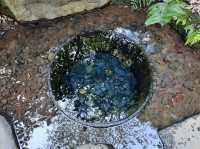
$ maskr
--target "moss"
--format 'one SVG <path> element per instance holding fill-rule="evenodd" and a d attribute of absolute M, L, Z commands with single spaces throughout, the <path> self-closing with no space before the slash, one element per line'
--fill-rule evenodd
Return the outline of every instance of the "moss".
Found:
<path fill-rule="evenodd" d="M 0 0 L 0 14 L 3 14 L 8 16 L 14 18 L 14 15 L 7 6 L 3 0 Z"/>

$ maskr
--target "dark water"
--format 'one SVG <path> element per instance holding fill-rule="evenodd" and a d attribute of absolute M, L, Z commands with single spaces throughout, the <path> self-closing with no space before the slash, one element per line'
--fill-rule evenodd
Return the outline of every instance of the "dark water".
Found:
<path fill-rule="evenodd" d="M 91 34 L 79 35 L 63 47 L 58 54 L 56 59 L 52 65 L 51 78 L 51 86 L 53 94 L 55 97 L 55 101 L 61 110 L 68 116 L 75 120 L 87 123 L 99 124 L 111 123 L 123 120 L 132 115 L 144 103 L 149 92 L 151 81 L 151 72 L 148 63 L 148 61 L 140 48 L 120 37 L 115 36 L 111 33 L 96 32 Z"/>

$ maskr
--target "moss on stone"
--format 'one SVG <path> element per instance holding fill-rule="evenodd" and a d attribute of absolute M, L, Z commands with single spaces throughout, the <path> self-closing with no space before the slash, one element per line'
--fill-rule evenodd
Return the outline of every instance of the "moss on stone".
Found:
<path fill-rule="evenodd" d="M 0 0 L 0 14 L 3 14 L 13 18 L 15 16 L 13 14 L 7 6 L 3 0 Z"/>

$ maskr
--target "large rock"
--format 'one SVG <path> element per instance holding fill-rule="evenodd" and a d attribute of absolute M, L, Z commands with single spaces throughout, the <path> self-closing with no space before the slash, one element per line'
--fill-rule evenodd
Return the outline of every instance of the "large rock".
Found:
<path fill-rule="evenodd" d="M 9 124 L 5 118 L 0 115 L 0 149 L 17 149 L 17 147 L 15 143 L 14 136 L 13 138 L 12 130 Z"/>
<path fill-rule="evenodd" d="M 80 12 L 87 10 L 92 10 L 90 9 L 98 8 L 108 3 L 111 0 L 13 0 L 2 0 L 5 6 L 6 5 L 7 6 L 16 18 L 17 20 L 22 21 L 29 21 L 36 20 L 44 18 L 48 19 L 52 19 L 58 17 L 64 16 L 75 13 Z"/>
<path fill-rule="evenodd" d="M 200 147 L 200 115 L 197 115 L 187 119 L 180 123 L 178 123 L 162 130 L 159 133 L 163 142 L 165 146 L 165 149 L 199 149 Z"/>

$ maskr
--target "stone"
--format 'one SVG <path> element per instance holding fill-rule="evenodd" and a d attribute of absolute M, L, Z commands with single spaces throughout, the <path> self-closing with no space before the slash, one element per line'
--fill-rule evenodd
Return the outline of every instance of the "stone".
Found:
<path fill-rule="evenodd" d="M 109 2 L 111 0 L 55 0 L 28 0 L 21 0 L 17 1 L 9 0 L 3 0 L 3 2 L 10 10 L 18 21 L 31 21 L 41 19 L 51 19 L 76 13 L 81 12 L 87 10 L 89 10 L 103 6 Z"/>
<path fill-rule="evenodd" d="M 100 144 L 95 144 L 97 145 L 91 144 L 86 144 L 84 145 L 79 146 L 75 149 L 114 149 L 112 145 Z"/>
<path fill-rule="evenodd" d="M 80 89 L 79 93 L 80 91 L 80 94 L 84 95 L 88 92 L 84 89 Z"/>
<path fill-rule="evenodd" d="M 17 146 L 15 142 L 14 136 L 13 136 L 11 127 L 7 121 L 4 117 L 0 115 L 0 149 L 17 149 Z"/>
<path fill-rule="evenodd" d="M 180 123 L 178 123 L 162 130 L 159 133 L 162 140 L 164 144 L 165 149 L 199 149 L 200 141 L 199 143 L 200 137 L 199 129 L 200 125 L 200 115 L 197 115 L 187 119 Z"/>
<path fill-rule="evenodd" d="M 0 96 L 0 100 L 7 99 L 8 101 L 3 110 L 11 113 L 15 113 L 15 102 L 17 102 L 15 93 L 24 94 L 27 99 L 23 104 L 21 112 L 22 118 L 22 122 L 28 123 L 27 127 L 23 128 L 25 134 L 31 135 L 33 126 L 31 121 L 34 115 L 38 113 L 46 118 L 54 113 L 50 114 L 46 111 L 54 111 L 45 103 L 49 103 L 49 97 L 42 100 L 36 99 L 36 97 L 40 97 L 42 93 L 48 93 L 48 85 L 47 81 L 42 82 L 42 89 L 40 84 L 36 80 L 44 80 L 49 77 L 46 75 L 41 75 L 42 73 L 38 71 L 38 66 L 41 66 L 41 62 L 36 59 L 35 54 L 39 55 L 48 54 L 49 49 L 54 48 L 65 39 L 69 39 L 74 34 L 78 34 L 83 31 L 89 31 L 92 29 L 100 30 L 114 28 L 117 26 L 126 26 L 132 24 L 137 24 L 142 27 L 143 19 L 143 13 L 133 12 L 129 8 L 120 6 L 112 5 L 102 9 L 101 11 L 97 11 L 86 14 L 79 14 L 61 19 L 60 21 L 54 20 L 51 27 L 37 27 L 33 28 L 25 27 L 20 24 L 16 26 L 16 30 L 7 32 L 6 36 L 0 40 L 0 65 L 8 65 L 13 71 L 15 73 L 7 78 L 0 79 Z M 147 29 L 156 34 L 151 38 L 156 38 L 161 46 L 160 52 L 154 54 L 149 56 L 149 59 L 152 63 L 155 72 L 156 82 L 154 93 L 149 103 L 139 117 L 144 119 L 143 120 L 152 122 L 154 126 L 161 128 L 166 127 L 196 113 L 200 113 L 200 86 L 199 81 L 194 82 L 194 80 L 200 80 L 200 60 L 193 55 L 192 49 L 185 47 L 179 35 L 168 26 L 163 27 L 165 28 L 152 27 Z M 176 61 L 184 60 L 183 64 L 175 71 L 168 68 L 169 62 L 163 61 L 161 54 L 162 51 L 166 54 L 175 53 L 173 57 Z M 15 84 L 13 86 L 14 79 L 20 80 L 26 83 L 26 79 L 22 73 L 26 74 L 28 71 L 34 76 L 34 80 L 28 81 L 25 85 Z M 165 73 L 169 73 L 173 79 L 170 84 L 166 83 L 165 89 L 160 87 L 160 82 Z M 179 103 L 175 106 L 171 106 L 171 100 L 178 94 L 183 93 L 184 97 L 183 101 Z M 31 59 L 32 63 L 26 63 L 19 66 L 13 61 L 21 58 L 25 59 L 23 60 Z M 183 86 L 184 81 L 193 81 L 193 90 L 192 92 Z M 68 129 L 73 132 L 69 134 L 67 129 L 66 140 L 68 138 L 68 134 L 72 135 L 76 132 L 76 129 Z M 27 51 L 30 55 L 25 55 L 25 52 L 21 52 L 24 47 L 30 47 Z M 1 90 L 2 88 L 6 88 L 7 92 L 4 97 L 4 91 Z M 182 53 L 177 53 L 176 48 L 178 46 Z M 23 111 L 30 111 L 25 117 Z M 80 140 L 77 136 L 80 136 L 81 133 L 76 133 L 75 137 Z M 40 124 L 42 122 L 37 119 L 35 124 Z M 86 136 L 82 132 L 83 138 L 88 141 Z M 47 63 L 41 68 L 48 68 Z M 15 42 L 15 46 L 11 46 L 11 49 L 9 45 Z M 13 114 L 13 118 L 17 119 L 16 114 Z M 133 128 L 127 127 L 128 132 Z M 44 107 L 41 113 L 40 106 Z M 98 134 L 103 134 L 100 130 Z M 107 143 L 112 143 L 112 138 L 111 140 Z M 132 140 L 134 135 L 129 138 Z M 116 128 L 115 132 L 119 132 Z M 119 140 L 123 139 L 124 135 Z M 116 136 L 115 140 L 119 139 Z M 23 142 L 24 145 L 27 142 Z M 96 133 L 92 136 L 93 138 Z"/>
<path fill-rule="evenodd" d="M 193 82 L 191 81 L 185 81 L 183 85 L 183 86 L 189 90 L 191 90 L 192 92 L 193 88 Z"/>
<path fill-rule="evenodd" d="M 51 63 L 55 58 L 55 53 L 49 52 L 48 57 L 48 59 Z"/>
<path fill-rule="evenodd" d="M 2 100 L 1 101 L 1 102 L 3 105 L 7 103 L 7 101 L 8 100 L 4 99 Z"/>

